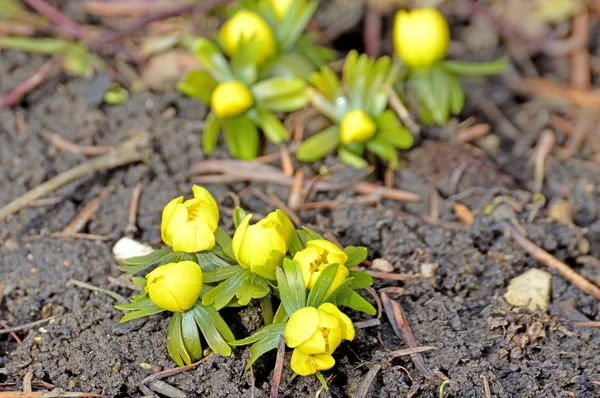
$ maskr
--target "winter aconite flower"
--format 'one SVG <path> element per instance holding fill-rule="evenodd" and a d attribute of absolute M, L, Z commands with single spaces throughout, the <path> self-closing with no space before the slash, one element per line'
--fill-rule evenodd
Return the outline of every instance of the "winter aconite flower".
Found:
<path fill-rule="evenodd" d="M 195 198 L 184 201 L 183 196 L 172 200 L 165 206 L 162 216 L 161 229 L 162 238 L 165 243 L 173 247 L 174 251 L 193 253 L 213 248 L 215 244 L 214 232 L 218 226 L 219 216 L 219 211 L 216 202 L 210 193 L 204 188 L 195 185 L 192 189 Z"/>
<path fill-rule="evenodd" d="M 251 92 L 243 83 L 236 81 L 232 81 L 219 84 L 212 93 L 211 98 L 211 106 L 218 118 L 222 119 L 226 119 L 238 116 L 250 109 L 254 103 L 254 100 Z"/>
<path fill-rule="evenodd" d="M 180 261 L 182 262 L 170 263 L 160 266 L 146 276 L 147 283 L 145 289 L 148 293 L 152 302 L 157 306 L 163 309 L 174 312 L 182 312 L 191 308 L 199 297 L 202 289 L 203 276 L 201 268 L 197 263 L 190 261 Z"/>
<path fill-rule="evenodd" d="M 260 64 L 270 58 L 276 53 L 277 47 L 275 36 L 271 28 L 265 20 L 255 13 L 244 10 L 240 10 L 232 18 L 225 23 L 221 29 L 220 34 L 226 54 L 230 57 L 241 46 L 247 45 L 251 40 L 255 40 L 259 44 L 258 48 L 259 52 L 258 57 Z"/>
<path fill-rule="evenodd" d="M 286 343 L 289 347 L 295 349 L 291 362 L 292 369 L 297 373 L 304 376 L 312 374 L 319 370 L 330 369 L 335 363 L 331 355 L 340 344 L 342 340 L 353 340 L 355 333 L 354 327 L 349 317 L 341 312 L 336 306 L 330 303 L 324 303 L 317 308 L 311 307 L 305 307 L 293 313 L 287 323 L 284 332 Z"/>
<path fill-rule="evenodd" d="M 423 8 L 410 11 L 401 10 L 396 13 L 393 32 L 394 49 L 407 66 L 411 68 L 426 68 L 431 66 L 443 59 L 446 55 L 450 39 L 450 33 L 448 23 L 442 14 L 437 10 L 433 8 Z"/>
<path fill-rule="evenodd" d="M 285 237 L 281 233 L 281 225 L 273 220 L 266 218 L 253 225 L 248 225 L 252 215 L 250 214 L 245 217 L 236 230 L 233 238 L 232 245 L 233 252 L 240 266 L 249 269 L 253 272 L 265 278 L 275 280 L 275 269 L 281 264 L 284 255 L 288 249 Z"/>
<path fill-rule="evenodd" d="M 340 264 L 334 279 L 329 288 L 326 295 L 330 293 L 338 287 L 349 275 L 349 271 L 344 265 L 348 258 L 345 252 L 332 243 L 322 239 L 308 241 L 306 248 L 296 253 L 293 259 L 299 264 L 304 280 L 305 286 L 311 290 L 322 271 L 327 265 L 335 263 Z"/>
<path fill-rule="evenodd" d="M 273 10 L 278 20 L 283 20 L 285 16 L 288 12 L 294 0 L 270 0 L 270 3 Z"/>
<path fill-rule="evenodd" d="M 289 248 L 293 234 L 295 234 L 296 230 L 293 223 L 285 213 L 282 210 L 278 209 L 272 212 L 267 215 L 266 219 L 273 223 L 275 225 L 288 246 Z"/>
<path fill-rule="evenodd" d="M 356 109 L 349 112 L 344 116 L 340 124 L 340 135 L 342 143 L 347 144 L 355 142 L 365 142 L 371 139 L 375 135 L 377 127 L 375 122 L 367 113 L 360 109 Z"/>

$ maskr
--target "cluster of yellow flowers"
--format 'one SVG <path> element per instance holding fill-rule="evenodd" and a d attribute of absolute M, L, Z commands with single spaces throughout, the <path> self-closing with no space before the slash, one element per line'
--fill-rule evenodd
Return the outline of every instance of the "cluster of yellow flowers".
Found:
<path fill-rule="evenodd" d="M 348 288 L 352 278 L 348 269 L 349 254 L 333 243 L 319 237 L 312 231 L 301 239 L 301 234 L 282 210 L 276 210 L 254 224 L 249 224 L 253 215 L 240 215 L 232 238 L 224 237 L 219 225 L 219 211 L 217 203 L 207 189 L 194 185 L 192 199 L 184 200 L 183 196 L 171 200 L 163 209 L 161 227 L 162 240 L 170 246 L 159 256 L 150 253 L 147 265 L 157 262 L 162 264 L 146 275 L 145 281 L 139 282 L 144 288 L 143 295 L 134 297 L 131 304 L 117 306 L 125 310 L 149 310 L 143 316 L 164 310 L 183 314 L 173 318 L 171 323 L 183 322 L 179 317 L 191 312 L 197 318 L 199 305 L 213 307 L 218 311 L 226 304 L 218 305 L 223 299 L 213 300 L 206 304 L 206 298 L 223 287 L 224 301 L 236 304 L 234 297 L 237 293 L 241 305 L 244 289 L 257 293 L 251 298 L 268 298 L 270 287 L 265 292 L 263 286 L 275 286 L 288 276 L 283 269 L 286 261 L 295 267 L 297 279 L 285 283 L 287 288 L 272 292 L 281 302 L 276 323 L 288 346 L 294 349 L 291 361 L 292 370 L 303 377 L 334 366 L 333 353 L 343 340 L 352 340 L 355 334 L 351 319 L 338 309 L 335 299 L 340 290 Z M 181 333 L 188 333 L 186 328 L 178 329 L 169 325 L 169 351 L 176 361 L 186 357 L 190 360 L 195 355 L 181 354 L 187 343 L 198 335 L 183 336 L 184 343 L 177 347 Z M 221 263 L 216 270 L 203 261 L 203 255 L 214 255 Z M 304 296 L 314 289 L 320 291 L 320 299 L 312 301 Z M 215 286 L 205 284 L 223 280 L 221 284 Z M 214 317 L 210 322 L 221 322 L 222 318 Z M 226 273 L 232 277 L 219 277 L 220 273 Z M 363 260 L 355 258 L 353 265 Z M 294 302 L 297 297 L 306 298 Z"/>

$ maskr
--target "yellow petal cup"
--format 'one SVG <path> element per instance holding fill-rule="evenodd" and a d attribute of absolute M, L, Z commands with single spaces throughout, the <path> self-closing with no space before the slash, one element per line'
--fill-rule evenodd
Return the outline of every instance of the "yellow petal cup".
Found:
<path fill-rule="evenodd" d="M 306 307 L 294 312 L 288 321 L 284 333 L 286 343 L 290 348 L 294 348 L 291 361 L 292 370 L 300 375 L 305 376 L 313 374 L 318 370 L 325 370 L 331 368 L 336 363 L 331 355 L 340 344 L 342 340 L 353 340 L 355 335 L 354 327 L 349 317 L 341 312 L 336 306 L 330 303 L 325 303 L 317 308 L 311 307 Z"/>
<path fill-rule="evenodd" d="M 203 275 L 200 266 L 194 262 L 190 261 L 182 261 L 175 263 L 171 263 L 160 266 L 151 272 L 146 276 L 147 282 L 145 290 L 149 295 L 152 302 L 159 307 L 166 310 L 174 312 L 182 312 L 191 308 L 197 300 L 200 295 L 202 289 Z"/>
<path fill-rule="evenodd" d="M 284 254 L 287 252 L 288 248 L 285 237 L 281 233 L 282 227 L 279 222 L 272 219 L 266 218 L 253 225 L 248 225 L 253 214 L 248 214 L 235 231 L 232 243 L 232 249 L 237 260 L 240 265 L 265 278 L 275 280 L 275 269 L 282 263 Z"/>
<path fill-rule="evenodd" d="M 349 271 L 344 265 L 348 258 L 345 252 L 329 241 L 323 240 L 312 240 L 307 242 L 307 248 L 296 253 L 293 259 L 298 263 L 302 272 L 305 288 L 312 289 L 316 281 L 325 267 L 330 264 L 336 263 L 340 265 L 332 283 L 325 295 L 325 297 L 339 286 L 349 276 Z"/>
<path fill-rule="evenodd" d="M 219 119 L 226 119 L 236 117 L 249 110 L 254 105 L 254 99 L 251 92 L 243 83 L 236 81 L 228 81 L 220 84 L 216 87 L 211 96 L 211 107 Z"/>
<path fill-rule="evenodd" d="M 395 51 L 409 68 L 425 68 L 431 66 L 446 56 L 450 40 L 450 32 L 448 24 L 443 15 L 437 10 L 433 8 L 423 8 L 410 11 L 401 10 L 396 13 L 393 30 L 393 39 Z"/>
<path fill-rule="evenodd" d="M 355 142 L 365 142 L 371 139 L 376 134 L 376 124 L 372 118 L 367 113 L 359 109 L 348 112 L 342 119 L 340 126 L 341 143 L 347 144 Z"/>
<path fill-rule="evenodd" d="M 293 3 L 294 0 L 270 0 L 270 3 L 273 10 L 278 20 L 282 20 L 288 12 L 288 11 Z"/>
<path fill-rule="evenodd" d="M 219 217 L 219 210 L 216 202 L 210 193 L 205 188 L 195 185 L 192 187 L 194 198 L 184 201 L 183 196 L 172 200 L 165 207 L 162 214 L 161 231 L 162 238 L 164 242 L 172 247 L 174 251 L 192 253 L 212 249 L 215 244 L 215 238 L 214 233 L 218 225 Z"/>
<path fill-rule="evenodd" d="M 258 55 L 258 64 L 262 63 L 275 54 L 277 45 L 274 33 L 268 23 L 257 14 L 246 10 L 241 10 L 225 23 L 221 29 L 220 34 L 226 54 L 231 57 L 238 47 L 243 45 L 251 40 L 258 40 L 260 52 Z"/>

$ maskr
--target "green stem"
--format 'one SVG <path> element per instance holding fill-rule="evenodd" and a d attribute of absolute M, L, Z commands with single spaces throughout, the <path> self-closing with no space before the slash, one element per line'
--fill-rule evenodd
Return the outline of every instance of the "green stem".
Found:
<path fill-rule="evenodd" d="M 26 52 L 45 54 L 54 54 L 62 52 L 66 50 L 68 43 L 64 40 L 48 38 L 44 39 L 40 38 L 35 38 L 12 36 L 6 36 L 1 38 L 0 39 L 0 49 L 11 49 L 20 50 Z"/>
<path fill-rule="evenodd" d="M 505 72 L 508 67 L 508 61 L 504 58 L 495 61 L 478 63 L 474 62 L 454 61 L 446 61 L 441 64 L 443 69 L 446 71 L 459 76 L 481 76 L 499 74 Z"/>

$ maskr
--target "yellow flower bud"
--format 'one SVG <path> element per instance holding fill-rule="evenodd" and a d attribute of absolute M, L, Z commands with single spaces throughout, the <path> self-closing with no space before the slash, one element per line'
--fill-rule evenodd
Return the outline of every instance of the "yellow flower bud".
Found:
<path fill-rule="evenodd" d="M 341 312 L 336 306 L 331 303 L 325 303 L 317 308 L 311 307 L 305 307 L 293 313 L 287 323 L 284 332 L 286 343 L 290 348 L 294 348 L 303 354 L 308 355 L 328 354 L 331 355 L 340 344 L 342 340 L 353 340 L 355 335 L 354 327 L 349 317 Z"/>
<path fill-rule="evenodd" d="M 341 141 L 345 144 L 356 142 L 365 142 L 372 138 L 376 132 L 376 124 L 372 118 L 367 113 L 360 109 L 356 109 L 349 112 L 344 116 L 341 122 L 340 127 Z"/>
<path fill-rule="evenodd" d="M 450 39 L 450 33 L 448 23 L 442 14 L 437 10 L 433 8 L 424 8 L 411 11 L 400 10 L 396 15 L 393 30 L 394 49 L 406 65 L 412 68 L 422 68 L 431 66 L 446 56 Z"/>
<path fill-rule="evenodd" d="M 302 272 L 305 287 L 312 289 L 316 281 L 325 267 L 330 264 L 336 263 L 340 265 L 332 283 L 325 296 L 335 290 L 349 275 L 349 271 L 344 265 L 348 258 L 345 252 L 329 241 L 323 240 L 312 240 L 307 242 L 307 248 L 300 251 L 295 254 L 293 259 L 298 263 Z"/>
<path fill-rule="evenodd" d="M 293 3 L 294 0 L 270 0 L 270 3 L 273 10 L 278 20 L 282 20 L 285 16 Z"/>
<path fill-rule="evenodd" d="M 203 276 L 201 268 L 197 263 L 190 261 L 182 261 L 175 263 L 170 263 L 160 266 L 151 272 L 146 276 L 147 282 L 145 290 L 149 295 L 152 302 L 159 307 L 172 312 L 182 312 L 191 308 L 199 297 L 202 289 Z"/>
<path fill-rule="evenodd" d="M 287 252 L 288 248 L 285 238 L 280 234 L 281 225 L 266 218 L 253 225 L 248 225 L 252 215 L 248 214 L 244 219 L 235 232 L 232 243 L 233 252 L 240 266 L 246 268 L 259 275 L 272 280 L 276 279 L 275 270 L 282 262 L 284 254 Z"/>
<path fill-rule="evenodd" d="M 325 354 L 307 355 L 295 349 L 292 354 L 290 365 L 293 371 L 301 376 L 310 376 L 318 371 L 331 369 L 335 364 L 334 358 L 329 354 Z"/>
<path fill-rule="evenodd" d="M 255 13 L 244 10 L 240 10 L 232 18 L 225 23 L 221 29 L 220 34 L 223 42 L 225 53 L 230 56 L 237 50 L 238 46 L 243 45 L 251 40 L 258 40 L 260 51 L 258 55 L 258 62 L 261 63 L 274 55 L 276 51 L 276 41 L 275 36 L 271 28 L 265 20 Z"/>
<path fill-rule="evenodd" d="M 249 110 L 254 105 L 254 99 L 251 92 L 243 83 L 236 81 L 232 81 L 228 82 L 222 83 L 216 87 L 211 96 L 211 107 L 218 118 L 225 119 L 235 117 Z"/>
<path fill-rule="evenodd" d="M 210 193 L 205 189 L 199 186 L 194 185 L 192 189 L 195 198 L 184 201 L 183 196 L 172 200 L 166 205 L 162 213 L 161 232 L 162 238 L 165 243 L 173 247 L 173 251 L 192 253 L 213 248 L 215 244 L 214 232 L 218 226 L 219 216 L 219 210 L 216 202 Z"/>
<path fill-rule="evenodd" d="M 277 208 L 277 210 L 268 214 L 266 218 L 277 226 L 278 230 L 285 240 L 288 247 L 290 246 L 291 240 L 296 230 L 294 225 L 287 215 L 281 210 Z"/>

